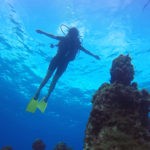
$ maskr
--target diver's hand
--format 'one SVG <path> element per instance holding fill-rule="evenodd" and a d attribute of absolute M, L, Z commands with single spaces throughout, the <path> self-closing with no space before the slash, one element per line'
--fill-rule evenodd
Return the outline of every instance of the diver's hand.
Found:
<path fill-rule="evenodd" d="M 37 33 L 41 34 L 45 33 L 43 31 L 38 29 L 39 30 L 36 30 Z"/>
<path fill-rule="evenodd" d="M 100 60 L 100 57 L 98 55 L 94 55 L 94 57 L 98 60 Z"/>

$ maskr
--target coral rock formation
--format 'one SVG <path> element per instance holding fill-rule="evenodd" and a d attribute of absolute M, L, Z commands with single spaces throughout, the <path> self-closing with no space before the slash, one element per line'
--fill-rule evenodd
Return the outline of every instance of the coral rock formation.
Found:
<path fill-rule="evenodd" d="M 131 84 L 131 82 L 133 79 L 134 72 L 130 57 L 121 55 L 116 59 L 113 62 L 111 70 L 111 84 L 105 83 L 100 87 L 94 96 L 92 101 L 93 107 L 87 125 L 85 139 L 84 150 L 150 150 L 150 143 L 149 120 L 148 116 L 150 103 L 150 94 L 146 90 L 138 91 L 136 82 Z"/>
<path fill-rule="evenodd" d="M 134 72 L 133 65 L 131 63 L 131 58 L 127 55 L 128 56 L 120 55 L 119 57 L 114 60 L 113 61 L 111 71 L 110 69 L 111 78 L 110 82 L 113 83 L 120 83 L 126 85 L 130 85 L 131 81 L 132 81 L 134 76 Z"/>
<path fill-rule="evenodd" d="M 35 150 L 45 150 L 46 147 L 44 143 L 41 139 L 38 139 L 34 141 L 32 145 L 32 149 Z"/>
<path fill-rule="evenodd" d="M 73 150 L 67 146 L 68 145 L 63 142 L 58 143 L 55 147 L 54 150 Z"/>
<path fill-rule="evenodd" d="M 11 146 L 6 146 L 1 149 L 2 150 L 13 150 Z"/>

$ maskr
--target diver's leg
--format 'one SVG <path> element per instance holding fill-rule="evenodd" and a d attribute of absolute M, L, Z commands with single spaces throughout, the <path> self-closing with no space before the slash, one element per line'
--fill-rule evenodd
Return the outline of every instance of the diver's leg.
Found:
<path fill-rule="evenodd" d="M 58 80 L 62 75 L 66 69 L 68 65 L 68 61 L 67 63 L 62 64 L 59 66 L 58 67 L 56 72 L 53 78 L 51 83 L 47 94 L 44 99 L 45 102 L 47 102 L 50 95 L 54 89 L 56 84 Z"/>
<path fill-rule="evenodd" d="M 58 80 L 59 79 L 61 75 L 59 75 L 56 73 L 53 78 L 51 83 L 47 94 L 44 99 L 45 102 L 47 102 L 50 95 L 54 89 Z"/>
<path fill-rule="evenodd" d="M 48 70 L 46 75 L 39 87 L 36 92 L 34 96 L 30 101 L 26 109 L 26 111 L 33 113 L 35 112 L 38 105 L 38 100 L 37 102 L 38 98 L 38 97 L 40 93 L 40 91 L 47 82 L 50 77 L 51 77 L 52 73 L 52 71 Z"/>
<path fill-rule="evenodd" d="M 50 64 L 46 75 L 41 83 L 34 96 L 34 99 L 37 100 L 39 96 L 41 90 L 45 85 L 48 81 L 52 75 L 54 71 L 56 68 L 56 61 L 55 57 L 54 57 L 51 62 Z"/>
<path fill-rule="evenodd" d="M 53 72 L 49 70 L 48 70 L 46 75 L 41 83 L 34 96 L 34 99 L 37 100 L 39 96 L 41 90 L 48 81 L 51 76 Z"/>
<path fill-rule="evenodd" d="M 59 78 L 59 75 L 58 77 L 56 73 L 54 76 L 51 84 L 47 95 L 41 99 L 41 100 L 38 104 L 38 109 L 43 113 L 44 113 L 47 107 L 47 104 L 48 98 L 53 90 Z"/>

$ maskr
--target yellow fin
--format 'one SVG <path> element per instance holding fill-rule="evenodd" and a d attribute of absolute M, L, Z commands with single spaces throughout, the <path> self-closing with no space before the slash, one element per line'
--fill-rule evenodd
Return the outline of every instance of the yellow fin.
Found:
<path fill-rule="evenodd" d="M 44 113 L 47 106 L 47 102 L 44 101 L 44 97 L 38 104 L 38 106 L 37 106 L 42 113 Z"/>
<path fill-rule="evenodd" d="M 28 104 L 26 110 L 27 111 L 33 113 L 35 112 L 38 104 L 38 100 L 35 100 L 33 97 Z"/>

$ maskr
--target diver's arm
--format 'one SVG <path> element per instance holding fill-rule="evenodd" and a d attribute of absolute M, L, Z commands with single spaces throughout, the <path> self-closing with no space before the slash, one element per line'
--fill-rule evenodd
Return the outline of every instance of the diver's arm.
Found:
<path fill-rule="evenodd" d="M 100 60 L 100 57 L 99 56 L 92 53 L 84 48 L 85 47 L 80 46 L 80 48 L 78 48 L 87 54 L 93 57 L 98 60 Z"/>
<path fill-rule="evenodd" d="M 57 40 L 61 40 L 62 38 L 62 36 L 56 36 L 52 34 L 44 32 L 45 31 L 40 30 L 36 30 L 37 33 L 45 35 L 49 37 Z"/>

